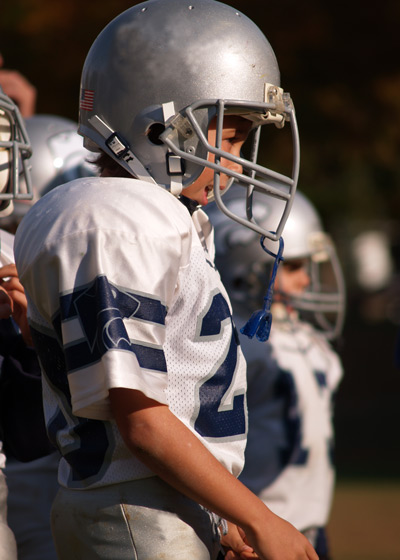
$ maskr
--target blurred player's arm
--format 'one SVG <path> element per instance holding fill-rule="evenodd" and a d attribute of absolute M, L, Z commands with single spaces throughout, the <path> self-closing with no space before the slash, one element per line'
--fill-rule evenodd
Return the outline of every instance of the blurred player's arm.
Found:
<path fill-rule="evenodd" d="M 22 74 L 15 70 L 7 69 L 2 68 L 3 64 L 3 59 L 0 53 L 0 84 L 5 94 L 12 98 L 19 107 L 21 115 L 25 118 L 32 116 L 35 112 L 36 105 L 37 91 L 36 89 Z"/>
<path fill-rule="evenodd" d="M 225 468 L 205 447 L 197 437 L 164 405 L 147 397 L 141 392 L 129 389 L 117 388 L 109 390 L 112 412 L 122 436 L 134 455 L 166 482 L 198 503 L 243 529 L 250 544 L 262 560 L 319 560 L 308 540 L 291 525 L 271 512 L 259 499 L 229 472 Z"/>
<path fill-rule="evenodd" d="M 33 346 L 30 330 L 27 319 L 27 301 L 24 289 L 19 279 L 15 264 L 9 264 L 0 268 L 0 319 L 8 319 L 11 315 L 19 327 L 24 341 L 27 346 Z"/>
<path fill-rule="evenodd" d="M 27 302 L 23 288 L 18 279 L 15 264 L 10 264 L 0 268 L 0 326 L 0 354 L 2 358 L 1 368 L 2 388 L 2 405 L 1 416 L 4 432 L 4 450 L 19 461 L 28 462 L 47 455 L 55 451 L 47 436 L 42 403 L 42 394 L 41 371 L 37 355 L 33 346 L 27 319 Z M 21 328 L 19 333 L 12 321 L 7 320 L 11 315 L 14 321 Z"/>

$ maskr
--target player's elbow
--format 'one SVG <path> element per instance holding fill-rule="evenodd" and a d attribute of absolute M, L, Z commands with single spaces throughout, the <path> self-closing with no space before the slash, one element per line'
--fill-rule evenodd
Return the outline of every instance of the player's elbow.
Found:
<path fill-rule="evenodd" d="M 152 451 L 158 439 L 163 415 L 170 413 L 167 406 L 147 397 L 139 391 L 135 390 L 118 388 L 116 389 L 111 389 L 109 393 L 112 413 L 116 421 L 118 428 L 125 443 L 135 456 L 140 459 Z"/>

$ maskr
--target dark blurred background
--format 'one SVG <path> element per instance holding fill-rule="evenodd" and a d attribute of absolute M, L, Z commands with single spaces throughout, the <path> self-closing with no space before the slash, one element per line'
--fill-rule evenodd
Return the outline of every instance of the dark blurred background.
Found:
<path fill-rule="evenodd" d="M 236 0 L 228 3 L 246 14 L 258 24 L 274 48 L 280 65 L 282 86 L 291 93 L 295 104 L 300 131 L 302 158 L 299 186 L 319 209 L 325 225 L 335 239 L 346 277 L 348 304 L 346 325 L 338 348 L 344 364 L 345 374 L 336 402 L 337 463 L 339 477 L 376 478 L 395 478 L 400 476 L 400 453 L 398 432 L 400 425 L 400 364 L 396 367 L 395 354 L 397 332 L 400 327 L 400 223 L 400 89 L 399 40 L 400 2 L 389 0 L 376 4 L 359 0 L 328 2 L 318 0 L 273 2 L 266 0 Z M 38 89 L 37 112 L 56 114 L 77 120 L 80 73 L 87 51 L 99 32 L 113 17 L 137 2 L 122 0 L 12 0 L 2 2 L 0 25 L 0 49 L 5 67 L 20 70 Z M 288 146 L 282 143 L 270 147 L 275 156 L 284 158 Z"/>

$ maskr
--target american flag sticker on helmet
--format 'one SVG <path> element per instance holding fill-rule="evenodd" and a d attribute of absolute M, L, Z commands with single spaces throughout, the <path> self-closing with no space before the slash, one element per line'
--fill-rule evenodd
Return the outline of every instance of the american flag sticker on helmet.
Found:
<path fill-rule="evenodd" d="M 81 90 L 80 105 L 80 109 L 84 110 L 93 111 L 94 92 L 93 90 L 83 89 Z"/>

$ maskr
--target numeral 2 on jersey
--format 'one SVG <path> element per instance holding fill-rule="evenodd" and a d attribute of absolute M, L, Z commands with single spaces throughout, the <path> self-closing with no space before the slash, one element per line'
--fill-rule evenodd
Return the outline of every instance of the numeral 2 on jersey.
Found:
<path fill-rule="evenodd" d="M 216 371 L 199 387 L 199 411 L 194 423 L 195 430 L 202 436 L 208 438 L 231 438 L 244 435 L 246 430 L 245 403 L 243 392 L 235 395 L 229 404 L 223 404 L 223 400 L 233 380 L 235 374 L 238 356 L 238 337 L 227 302 L 221 293 L 216 293 L 212 299 L 210 307 L 202 319 L 199 339 L 222 337 L 223 321 L 231 324 L 232 332 L 227 353 L 221 364 L 216 364 Z"/>

